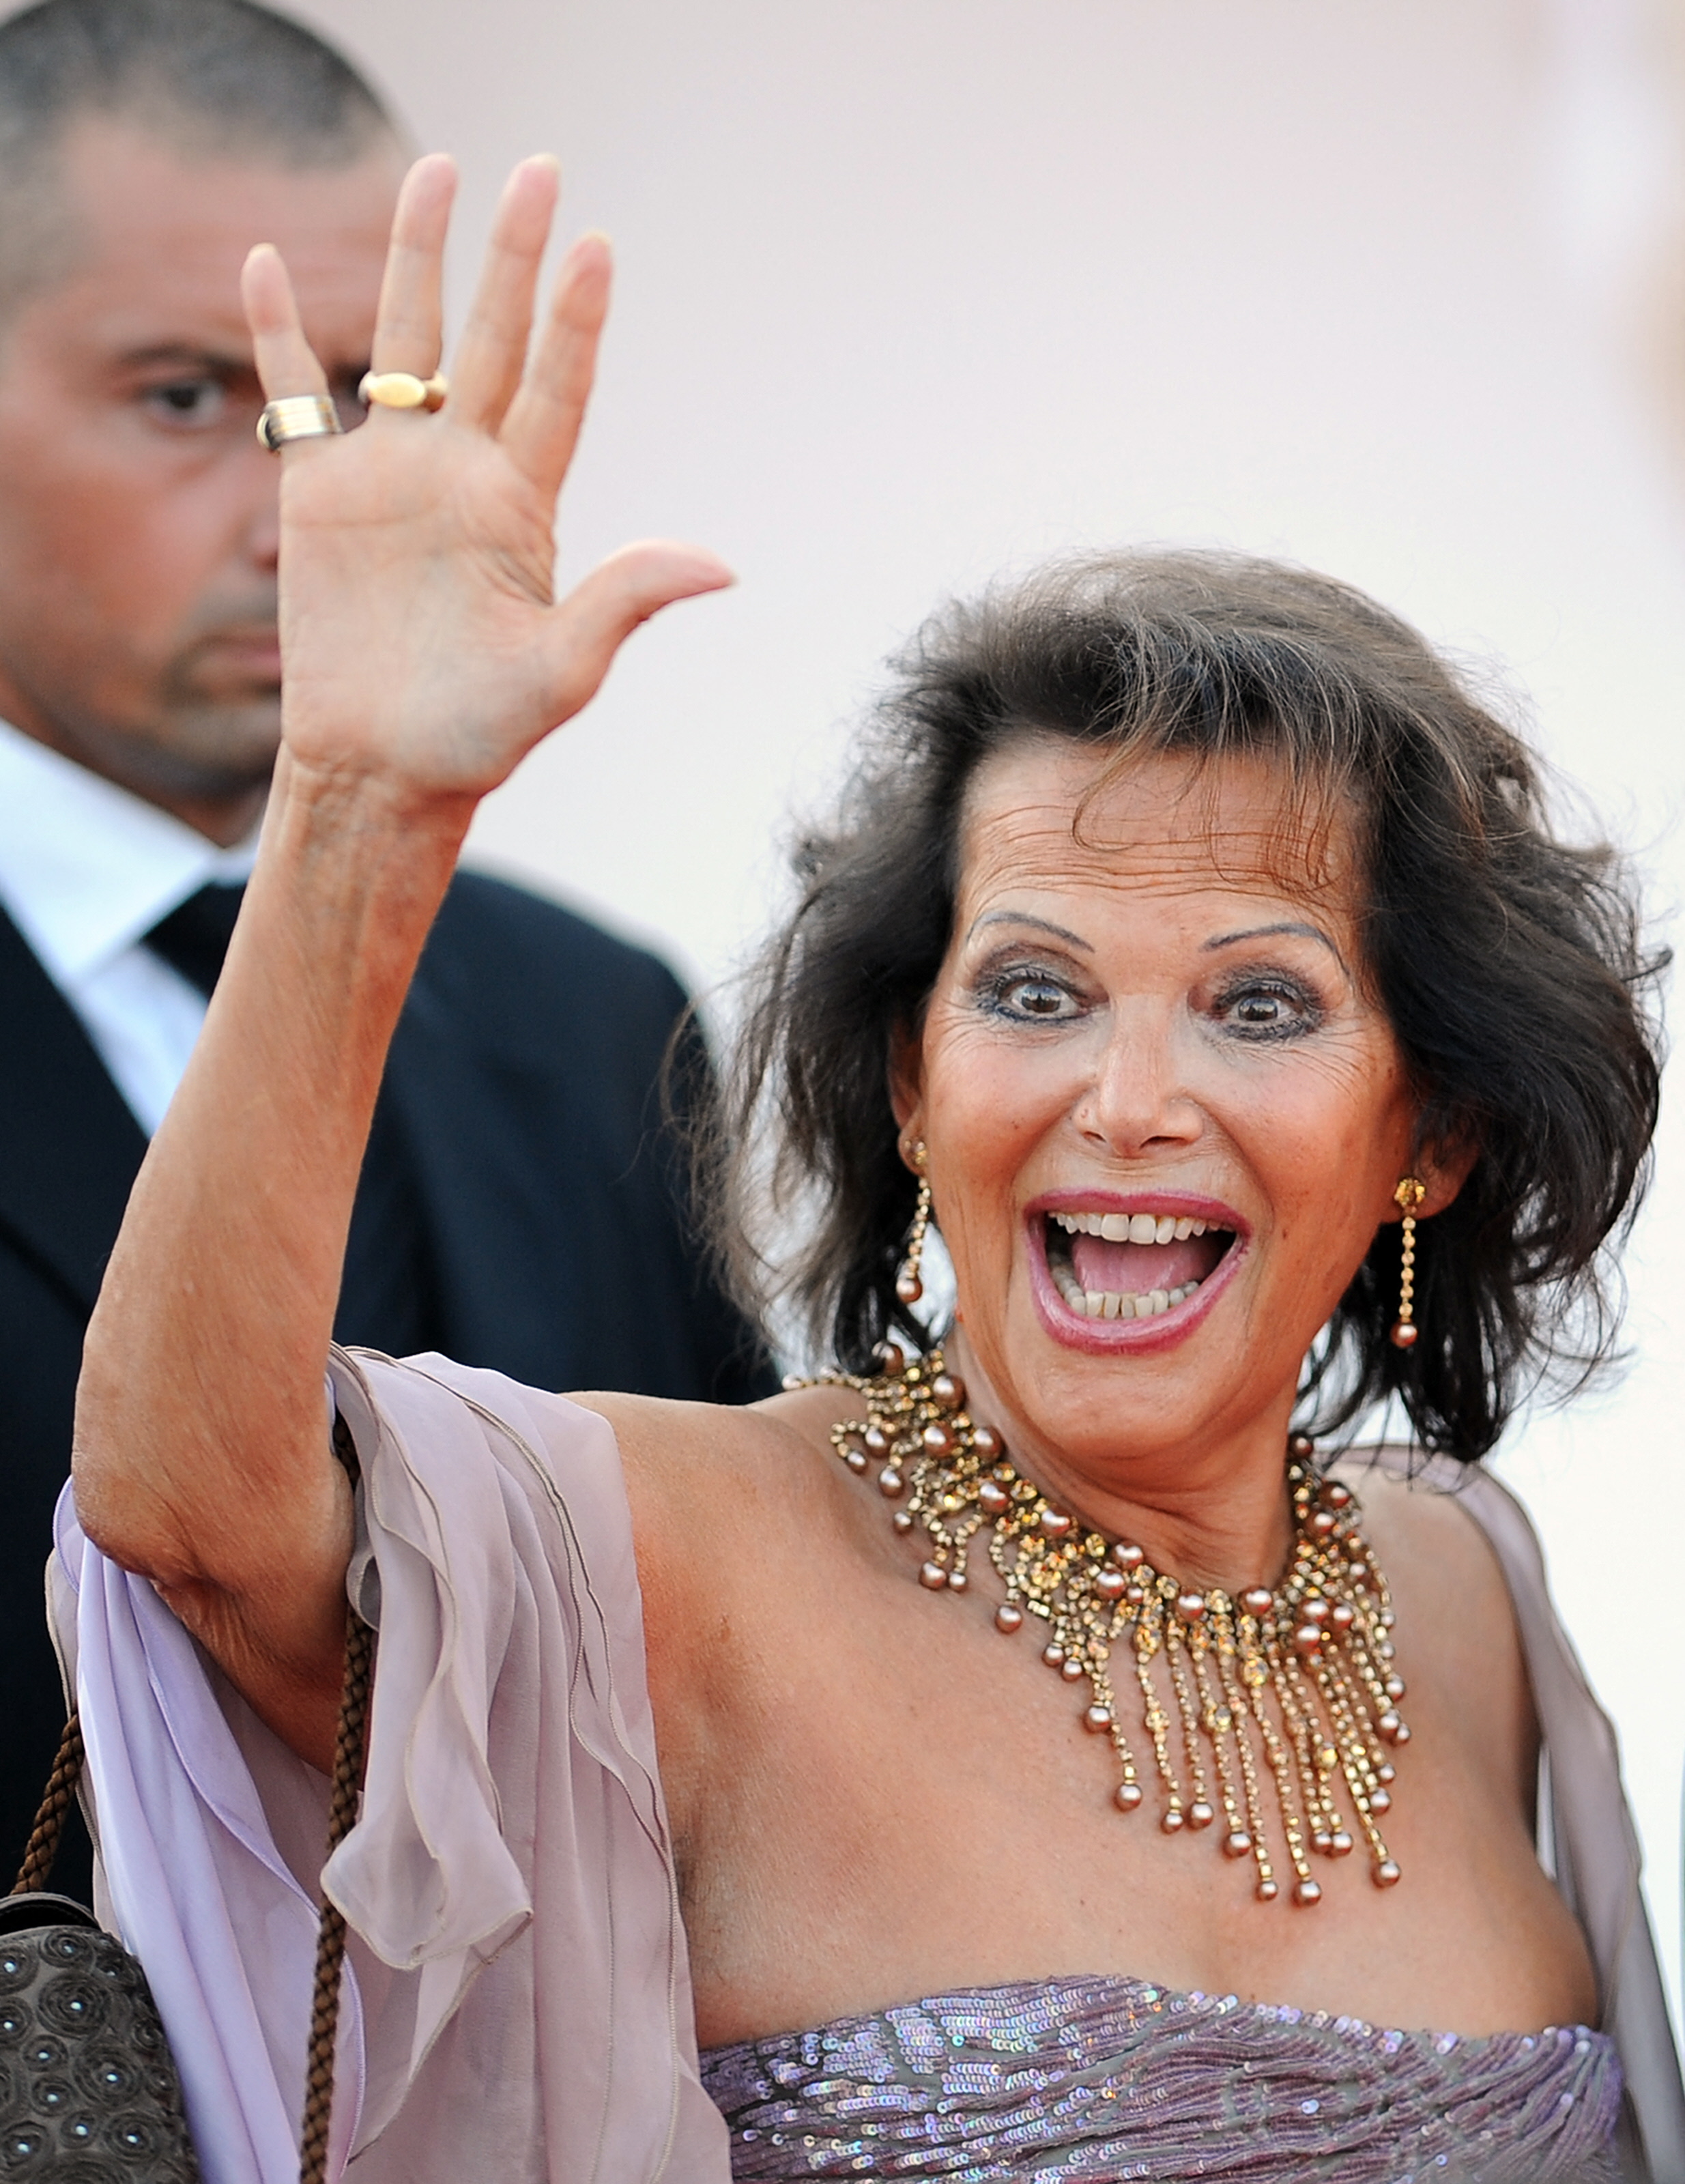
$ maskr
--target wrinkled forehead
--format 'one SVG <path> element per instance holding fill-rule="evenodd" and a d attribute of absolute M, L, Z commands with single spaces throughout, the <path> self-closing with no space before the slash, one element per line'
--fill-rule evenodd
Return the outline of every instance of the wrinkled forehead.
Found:
<path fill-rule="evenodd" d="M 1197 760 L 1154 754 L 1124 758 L 1060 738 L 1028 736 L 985 760 L 969 783 L 960 816 L 958 890 L 960 924 L 990 897 L 1020 888 L 1171 893 L 1231 892 L 1312 904 L 1356 928 L 1361 915 L 1362 875 L 1356 817 L 1347 799 L 1263 757 L 1239 756 Z"/>

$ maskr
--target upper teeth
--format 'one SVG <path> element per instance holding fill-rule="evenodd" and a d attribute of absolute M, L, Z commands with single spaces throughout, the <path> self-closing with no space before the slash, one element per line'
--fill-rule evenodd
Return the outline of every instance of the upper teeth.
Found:
<path fill-rule="evenodd" d="M 1069 1233 L 1087 1233 L 1111 1241 L 1143 1245 L 1163 1244 L 1205 1234 L 1209 1223 L 1199 1218 L 1165 1215 L 1055 1212 L 1050 1217 Z"/>
<path fill-rule="evenodd" d="M 1069 1234 L 1085 1233 L 1112 1242 L 1159 1245 L 1204 1234 L 1215 1225 L 1197 1217 L 1058 1211 L 1051 1214 L 1052 1222 Z M 1077 1313 L 1093 1318 L 1147 1318 L 1171 1310 L 1193 1295 L 1200 1285 L 1197 1278 L 1169 1290 L 1159 1288 L 1135 1294 L 1084 1291 L 1062 1252 L 1050 1262 L 1049 1270 L 1066 1303 Z"/>

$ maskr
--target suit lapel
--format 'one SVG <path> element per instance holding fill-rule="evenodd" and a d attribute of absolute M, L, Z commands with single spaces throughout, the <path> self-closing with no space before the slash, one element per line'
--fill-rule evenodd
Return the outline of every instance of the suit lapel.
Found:
<path fill-rule="evenodd" d="M 71 1293 L 84 1312 L 91 1311 L 146 1146 L 145 1135 L 116 1089 L 76 1016 L 3 911 L 0 910 L 0 1020 L 8 1030 L 0 1050 L 0 1230 Z"/>

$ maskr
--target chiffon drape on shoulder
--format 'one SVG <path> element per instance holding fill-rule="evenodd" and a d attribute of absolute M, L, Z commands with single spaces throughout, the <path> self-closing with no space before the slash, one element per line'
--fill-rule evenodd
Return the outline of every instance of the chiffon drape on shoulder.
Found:
<path fill-rule="evenodd" d="M 143 1960 L 176 2055 L 208 2184 L 292 2184 L 320 1881 L 347 1915 L 351 1934 L 331 2170 L 364 2184 L 452 2184 L 476 2173 L 510 2184 L 727 2184 L 727 2135 L 698 2078 L 686 1949 L 656 1760 L 629 1513 L 612 1431 L 594 1412 L 441 1360 L 335 1354 L 331 1398 L 353 1435 L 364 1470 L 350 1596 L 380 1633 L 367 1787 L 359 1825 L 323 1869 L 327 1783 L 258 1723 L 144 1581 L 121 1572 L 81 1535 L 67 1490 L 48 1585 L 55 1625 L 83 1717 L 105 1918 Z M 1454 1491 L 1493 1544 L 1513 1596 L 1546 1747 L 1539 1819 L 1543 1853 L 1586 1930 L 1598 1973 L 1601 2025 L 1615 2041 L 1628 2090 L 1628 2164 L 1658 2184 L 1685 2184 L 1685 2098 L 1638 1882 L 1638 1847 L 1621 1789 L 1615 1740 L 1550 1608 L 1538 1547 L 1522 1509 L 1493 1477 L 1429 1466 L 1421 1489 Z"/>
<path fill-rule="evenodd" d="M 726 2184 L 726 2128 L 698 2081 L 689 1980 L 645 1677 L 641 1604 L 624 1486 L 612 1431 L 594 1412 L 442 1359 L 335 1354 L 331 1396 L 355 1440 L 364 1474 L 350 1596 L 380 1633 L 365 1796 L 359 1824 L 323 1870 L 328 1786 L 254 1719 L 144 1581 L 120 1571 L 80 1535 L 67 1492 L 49 1584 L 56 1629 L 81 1702 L 105 1917 L 143 1960 L 176 2057 L 208 2184 L 294 2184 L 320 1879 L 351 1929 L 331 2170 L 372 2184 L 455 2184 L 476 2175 L 509 2184 Z"/>

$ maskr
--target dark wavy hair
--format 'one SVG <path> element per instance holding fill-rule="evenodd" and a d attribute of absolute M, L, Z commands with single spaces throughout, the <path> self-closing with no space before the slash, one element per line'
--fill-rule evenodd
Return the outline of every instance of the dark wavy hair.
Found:
<path fill-rule="evenodd" d="M 1491 1449 L 1517 1402 L 1543 1379 L 1577 1386 L 1611 1351 L 1619 1301 L 1608 1245 L 1631 1219 L 1644 1182 L 1659 1096 L 1659 1039 L 1645 998 L 1662 958 L 1645 960 L 1633 899 L 1611 850 L 1559 840 L 1546 820 L 1538 767 L 1523 744 L 1412 629 L 1346 585 L 1270 560 L 1187 552 L 1106 554 L 1060 564 L 934 616 L 897 662 L 834 823 L 798 841 L 795 908 L 750 977 L 746 1017 L 709 1160 L 719 1243 L 739 1292 L 760 1308 L 795 1306 L 812 1339 L 854 1370 L 893 1329 L 928 1340 L 893 1290 L 915 1185 L 899 1156 L 887 1086 L 893 1043 L 917 1028 L 950 939 L 963 799 L 979 764 L 1028 736 L 1068 738 L 1126 766 L 1145 755 L 1263 757 L 1320 804 L 1354 814 L 1363 862 L 1367 967 L 1421 1101 L 1421 1145 L 1478 1147 L 1463 1190 L 1421 1234 L 1416 1285 L 1419 1342 L 1403 1352 L 1387 1339 L 1398 1295 L 1399 1230 L 1383 1226 L 1306 1362 L 1302 1423 L 1328 1434 L 1388 1395 L 1402 1401 L 1421 1445 L 1471 1461 Z M 782 1259 L 749 1240 L 770 1227 L 800 1235 Z"/>

